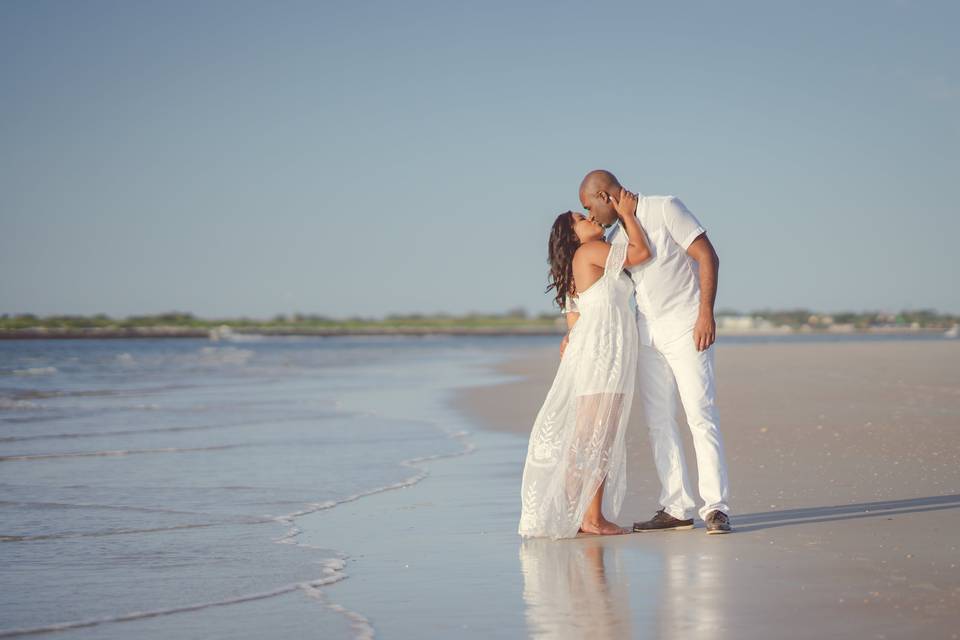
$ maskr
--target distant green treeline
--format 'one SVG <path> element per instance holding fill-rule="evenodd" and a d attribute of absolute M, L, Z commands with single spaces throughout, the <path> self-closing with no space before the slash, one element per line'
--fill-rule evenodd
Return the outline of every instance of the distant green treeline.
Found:
<path fill-rule="evenodd" d="M 351 317 L 336 318 L 315 314 L 278 314 L 269 319 L 243 318 L 201 318 L 187 312 L 172 312 L 150 315 L 136 315 L 119 318 L 104 314 L 88 315 L 62 315 L 0 314 L 0 330 L 18 330 L 34 328 L 63 329 L 131 329 L 163 326 L 198 329 L 211 329 L 225 324 L 235 329 L 269 329 L 273 328 L 334 329 L 447 328 L 462 327 L 466 328 L 551 327 L 557 323 L 560 314 L 555 312 L 532 315 L 519 308 L 499 314 L 470 313 L 461 315 L 443 314 L 393 314 L 380 318 Z M 939 313 L 932 309 L 906 310 L 895 313 L 883 312 L 857 312 L 823 313 L 806 309 L 764 310 L 745 313 L 732 310 L 719 310 L 716 318 L 749 317 L 776 327 L 799 327 L 826 328 L 837 325 L 848 325 L 857 329 L 868 329 L 872 327 L 937 328 L 947 329 L 960 322 L 960 316 Z"/>

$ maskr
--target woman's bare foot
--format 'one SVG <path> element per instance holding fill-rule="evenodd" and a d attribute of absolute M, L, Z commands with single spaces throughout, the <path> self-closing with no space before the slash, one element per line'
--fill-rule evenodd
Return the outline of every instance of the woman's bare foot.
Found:
<path fill-rule="evenodd" d="M 590 521 L 584 520 L 581 525 L 579 532 L 600 535 L 613 535 L 626 533 L 624 529 L 614 523 L 607 520 L 601 516 L 600 520 L 594 521 Z"/>

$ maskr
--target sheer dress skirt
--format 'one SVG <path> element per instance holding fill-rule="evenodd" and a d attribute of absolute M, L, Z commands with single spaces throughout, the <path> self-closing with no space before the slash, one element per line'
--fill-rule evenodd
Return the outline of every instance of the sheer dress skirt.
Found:
<path fill-rule="evenodd" d="M 638 343 L 637 327 L 632 302 L 634 288 L 631 279 L 622 272 L 627 245 L 612 245 L 603 276 L 579 296 L 580 318 L 570 333 L 570 339 L 552 384 L 534 422 L 530 437 L 521 486 L 522 509 L 518 531 L 522 536 L 560 538 L 574 537 L 577 533 L 585 511 L 602 482 L 606 481 L 603 502 L 604 515 L 613 519 L 619 514 L 626 488 L 625 457 L 625 432 L 634 392 Z"/>

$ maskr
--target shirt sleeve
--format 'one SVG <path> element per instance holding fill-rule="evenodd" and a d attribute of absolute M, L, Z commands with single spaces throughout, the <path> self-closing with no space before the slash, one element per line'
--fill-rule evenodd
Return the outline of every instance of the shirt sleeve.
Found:
<path fill-rule="evenodd" d="M 663 201 L 663 219 L 665 227 L 673 239 L 685 250 L 700 235 L 706 231 L 696 217 L 690 212 L 679 198 L 672 196 Z"/>
<path fill-rule="evenodd" d="M 568 295 L 564 297 L 565 302 L 564 306 L 561 311 L 564 315 L 571 312 L 579 313 L 579 309 L 577 305 L 576 300 Z"/>

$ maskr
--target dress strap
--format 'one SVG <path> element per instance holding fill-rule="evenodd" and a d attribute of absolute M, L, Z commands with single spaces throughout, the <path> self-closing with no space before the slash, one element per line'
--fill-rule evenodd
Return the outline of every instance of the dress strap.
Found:
<path fill-rule="evenodd" d="M 622 242 L 611 243 L 610 250 L 605 262 L 604 272 L 604 276 L 618 276 L 624 268 L 624 264 L 626 260 L 629 244 Z"/>

